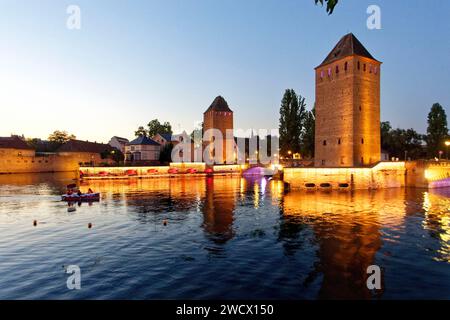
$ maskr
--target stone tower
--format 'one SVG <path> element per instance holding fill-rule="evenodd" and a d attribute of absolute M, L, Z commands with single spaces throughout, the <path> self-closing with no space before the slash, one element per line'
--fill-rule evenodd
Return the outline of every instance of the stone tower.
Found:
<path fill-rule="evenodd" d="M 350 33 L 344 36 L 321 64 L 315 69 L 316 75 L 316 114 L 315 137 L 315 167 L 347 167 L 370 166 L 380 161 L 381 154 L 380 139 L 380 69 L 381 63 L 374 58 L 354 35 Z"/>
<path fill-rule="evenodd" d="M 227 101 L 221 96 L 217 96 L 210 106 L 204 113 L 203 128 L 204 139 L 203 144 L 204 149 L 213 142 L 215 148 L 211 148 L 210 157 L 215 159 L 215 163 L 219 164 L 226 163 L 234 163 L 235 155 L 235 148 L 234 137 L 227 139 L 227 130 L 233 130 L 233 112 L 229 107 Z M 209 129 L 214 129 L 221 134 L 223 140 L 221 140 L 214 136 L 206 137 L 207 133 Z M 221 154 L 216 154 L 216 151 L 220 146 L 222 150 Z"/>

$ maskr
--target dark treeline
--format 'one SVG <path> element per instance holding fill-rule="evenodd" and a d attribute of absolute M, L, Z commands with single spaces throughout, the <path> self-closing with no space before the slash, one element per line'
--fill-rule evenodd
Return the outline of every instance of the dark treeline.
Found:
<path fill-rule="evenodd" d="M 438 103 L 434 103 L 428 115 L 428 125 L 426 134 L 419 133 L 413 129 L 403 129 L 399 128 L 393 129 L 389 121 L 381 122 L 381 146 L 382 150 L 388 153 L 390 158 L 409 159 L 415 160 L 420 159 L 430 159 L 443 157 L 443 155 L 448 156 L 448 149 L 450 144 L 447 123 L 447 117 L 444 108 Z M 280 109 L 279 134 L 280 156 L 287 157 L 295 153 L 300 153 L 303 158 L 314 158 L 314 153 L 315 110 L 314 106 L 311 111 L 307 111 L 305 99 L 301 95 L 297 95 L 293 89 L 287 89 L 282 99 Z"/>

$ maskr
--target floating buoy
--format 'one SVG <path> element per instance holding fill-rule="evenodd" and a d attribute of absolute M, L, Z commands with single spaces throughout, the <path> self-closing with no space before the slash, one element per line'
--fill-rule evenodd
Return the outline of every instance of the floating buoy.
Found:
<path fill-rule="evenodd" d="M 167 220 L 165 220 L 167 219 L 163 220 L 163 225 L 166 226 L 167 226 Z"/>
<path fill-rule="evenodd" d="M 37 226 L 37 220 L 34 220 L 33 222 L 33 226 Z"/>
<path fill-rule="evenodd" d="M 93 228 L 92 227 L 92 223 L 89 223 L 88 226 L 89 229 Z"/>

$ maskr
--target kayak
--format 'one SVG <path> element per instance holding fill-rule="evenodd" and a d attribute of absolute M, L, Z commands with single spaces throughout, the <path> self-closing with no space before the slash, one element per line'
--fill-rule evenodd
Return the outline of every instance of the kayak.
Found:
<path fill-rule="evenodd" d="M 82 194 L 80 197 L 78 194 L 66 195 L 68 194 L 62 195 L 62 201 L 72 201 L 76 202 L 83 201 L 99 201 L 100 199 L 100 193 L 89 193 L 87 194 Z"/>

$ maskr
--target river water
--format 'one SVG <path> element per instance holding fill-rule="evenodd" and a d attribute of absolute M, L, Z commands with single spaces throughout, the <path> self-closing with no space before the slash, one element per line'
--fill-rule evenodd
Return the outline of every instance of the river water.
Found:
<path fill-rule="evenodd" d="M 84 191 L 89 187 L 102 193 L 102 200 L 96 203 L 76 205 L 76 211 L 68 213 L 68 205 L 60 200 L 60 195 L 73 178 L 70 174 L 0 175 L 0 299 L 290 299 L 450 299 L 450 190 L 397 189 L 340 193 L 326 193 L 284 192 L 282 183 L 278 181 L 224 177 L 83 182 L 81 187 Z M 68 265 L 78 265 L 81 271 L 81 290 L 68 290 L 66 283 L 69 276 L 66 272 Z M 374 264 L 381 268 L 381 290 L 368 290 L 366 282 L 368 277 L 367 268 Z"/>

